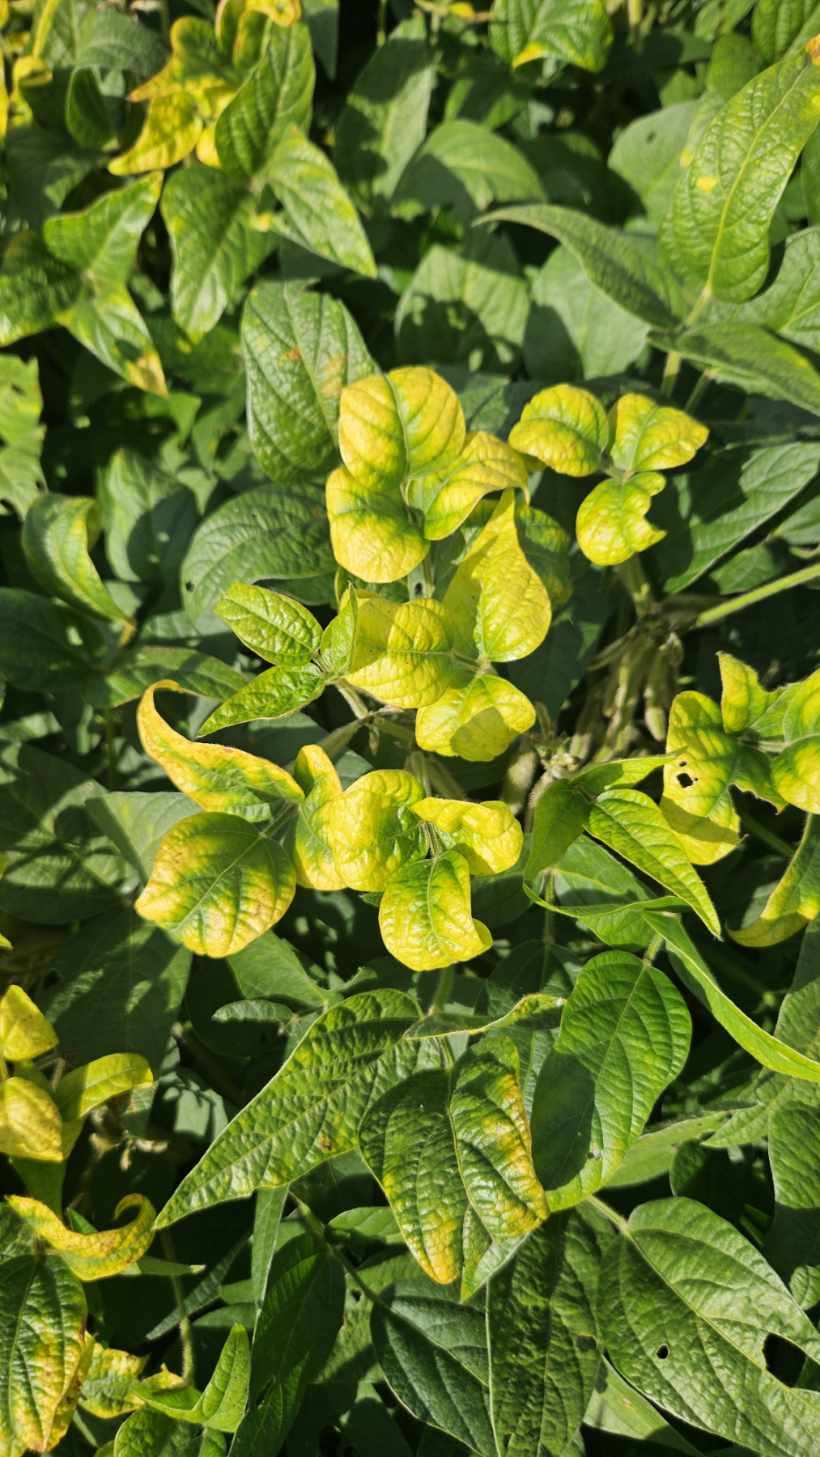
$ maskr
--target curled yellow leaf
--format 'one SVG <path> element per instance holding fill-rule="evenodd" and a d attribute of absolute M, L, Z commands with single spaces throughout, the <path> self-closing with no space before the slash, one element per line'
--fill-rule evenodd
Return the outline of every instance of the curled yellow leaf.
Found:
<path fill-rule="evenodd" d="M 21 1196 L 9 1196 L 7 1201 L 18 1217 L 27 1223 L 37 1238 L 59 1253 L 63 1260 L 79 1279 L 86 1282 L 109 1277 L 117 1274 L 142 1257 L 152 1241 L 155 1211 L 150 1202 L 140 1194 L 130 1194 L 121 1199 L 115 1210 L 115 1218 L 130 1209 L 136 1211 L 133 1218 L 125 1226 L 89 1234 L 77 1232 L 67 1227 L 54 1212 L 38 1200 Z"/>

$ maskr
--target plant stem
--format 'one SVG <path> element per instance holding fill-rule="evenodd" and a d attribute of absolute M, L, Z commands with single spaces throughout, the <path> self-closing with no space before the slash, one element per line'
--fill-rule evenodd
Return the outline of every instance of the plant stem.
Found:
<path fill-rule="evenodd" d="M 759 841 L 785 857 L 790 858 L 794 852 L 794 847 L 789 844 L 766 826 L 754 815 L 744 810 L 741 814 L 741 821 L 744 827 Z"/>
<path fill-rule="evenodd" d="M 380 48 L 386 42 L 387 0 L 379 0 L 378 9 L 377 32 L 377 44 Z"/>
<path fill-rule="evenodd" d="M 590 1196 L 587 1202 L 594 1206 L 599 1212 L 613 1223 L 619 1230 L 622 1235 L 629 1237 L 628 1221 L 604 1201 L 595 1196 Z"/>
<path fill-rule="evenodd" d="M 770 597 L 799 586 L 806 584 L 820 576 L 820 561 L 816 561 L 809 566 L 723 602 L 700 613 L 691 625 L 695 629 L 707 627 Z"/>
<path fill-rule="evenodd" d="M 643 14 L 643 0 L 627 0 L 627 11 L 629 27 L 634 32 L 638 30 L 642 24 Z"/>
<path fill-rule="evenodd" d="M 195 1373 L 195 1356 L 190 1318 L 185 1309 L 183 1290 L 178 1276 L 172 1275 L 171 1284 L 179 1316 L 179 1333 L 182 1361 L 182 1378 L 188 1384 L 193 1384 Z M 171 1262 L 175 1262 L 176 1256 L 171 1236 L 167 1230 L 161 1230 L 160 1240 L 165 1258 Z"/>
<path fill-rule="evenodd" d="M 669 352 L 667 356 L 661 380 L 660 389 L 661 394 L 667 397 L 672 396 L 682 362 L 682 355 L 676 352 Z"/>
<path fill-rule="evenodd" d="M 703 371 L 695 384 L 685 404 L 684 409 L 688 412 L 693 410 L 705 392 L 711 382 L 713 377 L 709 371 Z"/>
<path fill-rule="evenodd" d="M 441 970 L 436 989 L 429 1008 L 429 1013 L 432 1014 L 443 1010 L 451 994 L 454 978 L 454 969 L 452 965 Z"/>

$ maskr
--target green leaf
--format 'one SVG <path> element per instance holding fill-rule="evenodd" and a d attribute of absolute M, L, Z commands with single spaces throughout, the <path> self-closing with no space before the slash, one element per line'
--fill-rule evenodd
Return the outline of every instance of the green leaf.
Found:
<path fill-rule="evenodd" d="M 59 320 L 83 346 L 87 348 L 110 369 L 121 376 L 129 383 L 154 394 L 167 395 L 167 388 L 159 356 L 147 327 L 127 290 L 119 286 L 106 294 L 82 296 L 61 314 Z"/>
<path fill-rule="evenodd" d="M 641 1133 L 659 1096 L 682 1070 L 689 1051 L 691 1023 L 685 1003 L 669 979 L 653 967 L 621 951 L 609 951 L 587 962 L 564 1008 L 558 1038 L 539 1075 L 532 1112 L 533 1150 L 535 1165 L 553 1211 L 575 1205 L 607 1183 Z"/>
<path fill-rule="evenodd" d="M 692 124 L 697 114 L 697 102 L 683 100 L 636 118 L 619 132 L 607 159 L 607 166 L 625 180 L 640 199 L 647 216 L 658 226 L 662 223 L 670 204 L 680 170 L 680 156 L 686 144 Z"/>
<path fill-rule="evenodd" d="M 764 947 L 778 944 L 801 931 L 820 914 L 820 826 L 814 816 L 809 814 L 799 846 L 781 878 L 768 897 L 764 907 L 754 921 L 730 932 L 733 939 L 742 945 L 750 947 Z"/>
<path fill-rule="evenodd" d="M 249 433 L 254 453 L 265 471 L 277 482 L 313 481 L 334 463 L 340 395 L 345 386 L 372 372 L 372 361 L 354 321 L 343 304 L 327 296 L 303 290 L 297 285 L 264 281 L 249 294 L 243 312 L 241 336 L 247 379 Z"/>
<path fill-rule="evenodd" d="M 517 260 L 506 238 L 473 231 L 457 251 L 434 243 L 424 254 L 400 301 L 395 320 L 400 357 L 422 365 L 431 359 L 441 364 L 466 364 L 473 370 L 509 367 L 519 356 L 527 320 L 528 304 L 526 284 Z"/>
<path fill-rule="evenodd" d="M 79 1233 L 64 1224 L 54 1212 L 38 1200 L 21 1196 L 8 1196 L 8 1203 L 18 1217 L 26 1223 L 40 1241 L 57 1251 L 70 1270 L 83 1282 L 94 1281 L 117 1274 L 142 1257 L 153 1239 L 154 1208 L 141 1194 L 130 1194 L 121 1199 L 114 1210 L 114 1219 L 127 1210 L 136 1210 L 126 1225 L 101 1232 Z"/>
<path fill-rule="evenodd" d="M 177 788 L 205 810 L 239 815 L 248 820 L 266 820 L 285 803 L 294 803 L 303 799 L 300 787 L 288 772 L 270 761 L 231 747 L 192 742 L 176 732 L 162 718 L 155 707 L 155 693 L 159 690 L 177 692 L 180 687 L 172 680 L 162 680 L 145 691 L 137 713 L 137 724 L 141 742 L 146 753 L 159 764 Z"/>
<path fill-rule="evenodd" d="M 36 593 L 12 588 L 0 588 L 0 673 L 7 682 L 30 690 L 56 686 L 82 671 L 87 654 L 84 650 L 84 641 L 90 647 L 87 619 L 60 603 L 51 601 Z"/>
<path fill-rule="evenodd" d="M 68 763 L 29 744 L 8 744 L 0 748 L 0 850 L 9 856 L 0 884 L 0 910 L 42 924 L 60 924 L 85 918 L 99 911 L 110 910 L 128 870 L 105 836 L 97 831 L 87 812 L 87 801 L 100 793 L 99 786 Z"/>
<path fill-rule="evenodd" d="M 645 1204 L 632 1213 L 625 1235 L 614 1248 L 602 1274 L 600 1316 L 603 1338 L 616 1369 L 645 1395 L 680 1420 L 740 1444 L 763 1457 L 802 1457 L 807 1439 L 820 1432 L 820 1394 L 785 1385 L 765 1367 L 764 1340 L 771 1332 L 815 1358 L 820 1350 L 815 1329 L 755 1247 L 712 1211 L 689 1199 L 679 1198 Z"/>
<path fill-rule="evenodd" d="M 160 842 L 167 830 L 181 819 L 196 813 L 196 806 L 182 794 L 161 791 L 149 793 L 134 791 L 99 793 L 89 801 L 88 809 L 93 822 L 106 835 L 135 870 L 141 881 L 147 880 Z"/>
<path fill-rule="evenodd" d="M 670 828 L 660 809 L 641 791 L 624 788 L 605 791 L 590 809 L 587 825 L 589 833 L 655 879 L 692 909 L 714 935 L 720 936 L 720 921 L 704 885 L 692 867 L 676 832 Z"/>
<path fill-rule="evenodd" d="M 284 212 L 273 217 L 271 227 L 306 250 L 341 266 L 372 278 L 377 271 L 371 248 L 355 207 L 328 158 L 297 126 L 289 126 L 279 140 L 267 166 L 266 176 Z"/>
<path fill-rule="evenodd" d="M 39 383 L 37 360 L 24 361 L 12 355 L 4 355 L 0 360 L 0 484 L 0 506 L 12 507 L 22 519 L 44 483 L 40 460 L 45 430 L 40 421 L 43 403 Z"/>
<path fill-rule="evenodd" d="M 117 577 L 125 581 L 136 579 L 165 587 L 169 580 L 175 581 L 188 542 L 198 524 L 199 514 L 193 491 L 175 476 L 162 470 L 155 460 L 124 447 L 113 453 L 97 477 L 97 501 L 105 538 L 106 555 Z"/>
<path fill-rule="evenodd" d="M 269 485 L 244 492 L 208 515 L 196 532 L 182 565 L 183 602 L 194 617 L 210 608 L 234 580 L 253 581 L 260 578 L 286 580 L 309 578 L 333 569 L 333 562 L 328 544 L 327 525 L 319 494 L 308 489 L 286 492 Z"/>
<path fill-rule="evenodd" d="M 345 1282 L 341 1266 L 312 1234 L 299 1234 L 276 1252 L 272 1261 L 254 1335 L 252 1395 L 262 1395 L 261 1403 L 249 1411 L 239 1428 L 232 1447 L 232 1457 L 254 1457 L 263 1441 L 268 1452 L 278 1452 L 299 1412 L 307 1389 L 323 1367 L 339 1334 L 344 1312 Z"/>
<path fill-rule="evenodd" d="M 403 174 L 394 199 L 396 205 L 411 200 L 431 212 L 443 205 L 450 205 L 466 220 L 494 203 L 544 201 L 544 192 L 539 176 L 517 147 L 486 127 L 465 119 L 458 118 L 444 121 L 431 132 Z"/>
<path fill-rule="evenodd" d="M 134 266 L 140 238 L 153 214 L 160 194 L 161 177 L 153 175 L 108 192 L 82 211 L 63 213 L 48 219 L 42 228 L 43 240 L 53 256 L 82 275 L 83 281 L 95 293 L 105 296 L 126 284 Z"/>
<path fill-rule="evenodd" d="M 820 1063 L 759 1027 L 722 991 L 688 934 L 678 920 L 663 912 L 646 910 L 642 913 L 654 934 L 664 937 L 673 965 L 689 987 L 736 1043 L 763 1066 L 784 1075 L 812 1083 L 820 1082 Z"/>
<path fill-rule="evenodd" d="M 524 340 L 524 360 L 531 377 L 551 382 L 602 377 L 622 373 L 637 359 L 646 345 L 649 329 L 648 324 L 627 311 L 589 278 L 578 259 L 569 248 L 560 245 L 551 254 L 533 280 L 531 308 Z"/>
<path fill-rule="evenodd" d="M 490 1283 L 487 1298 L 487 1325 L 490 1363 L 492 1419 L 498 1451 L 509 1457 L 561 1457 L 579 1427 L 593 1389 L 600 1359 L 596 1342 L 595 1304 L 601 1256 L 611 1236 L 600 1218 L 585 1213 L 554 1216 L 531 1235 L 509 1264 Z"/>
<path fill-rule="evenodd" d="M 769 225 L 798 156 L 814 130 L 819 116 L 820 73 L 811 43 L 754 78 L 725 103 L 698 142 L 677 185 L 662 233 L 665 249 L 674 267 L 703 287 L 706 294 L 736 302 L 753 297 L 764 281 L 769 265 Z M 771 160 L 760 166 L 762 155 Z"/>
<path fill-rule="evenodd" d="M 427 1283 L 406 1281 L 395 1284 L 386 1297 L 372 1306 L 371 1327 L 374 1349 L 385 1378 L 402 1404 L 421 1420 L 452 1435 L 480 1457 L 497 1457 L 489 1410 L 488 1363 L 483 1311 L 471 1306 L 460 1305 Z"/>
<path fill-rule="evenodd" d="M 556 780 L 549 784 L 536 803 L 529 852 L 524 875 L 529 883 L 542 871 L 556 866 L 586 826 L 590 805 L 585 796 L 568 780 Z"/>
<path fill-rule="evenodd" d="M 194 164 L 174 173 L 164 188 L 161 205 L 162 216 L 169 233 L 173 255 L 171 302 L 174 319 L 191 340 L 199 340 L 213 328 L 227 307 L 235 302 L 246 279 L 255 272 L 270 251 L 272 238 L 254 224 L 255 212 L 254 198 L 241 183 L 235 183 L 210 167 Z"/>
<path fill-rule="evenodd" d="M 5 346 L 29 335 L 50 327 L 61 312 L 73 303 L 81 291 L 82 282 L 76 271 L 55 258 L 38 239 L 28 235 L 23 235 L 7 249 L 0 274 L 0 344 Z"/>
<path fill-rule="evenodd" d="M 221 1438 L 209 1431 L 193 1430 L 186 1424 L 170 1419 L 157 1411 L 136 1411 L 118 1428 L 113 1447 L 99 1448 L 100 1457 L 224 1457 L 225 1448 Z"/>
<path fill-rule="evenodd" d="M 760 326 L 753 324 L 728 322 L 724 324 L 695 326 L 673 335 L 659 336 L 652 341 L 662 348 L 676 351 L 718 379 L 738 386 L 747 392 L 790 402 L 814 414 L 820 414 L 820 376 L 806 355 Z"/>
<path fill-rule="evenodd" d="M 30 569 L 45 591 L 63 599 L 72 606 L 120 623 L 128 617 L 110 596 L 91 559 L 90 550 L 98 533 L 96 502 L 91 498 L 48 493 L 38 498 L 30 508 L 23 523 L 22 543 Z"/>
<path fill-rule="evenodd" d="M 221 958 L 238 951 L 274 925 L 284 915 L 295 893 L 295 873 L 283 848 L 246 820 L 227 813 L 204 813 L 180 820 L 161 840 L 148 882 L 134 906 L 139 915 L 158 925 L 196 954 Z"/>
<path fill-rule="evenodd" d="M 538 204 L 501 209 L 481 221 L 518 223 L 548 234 L 566 246 L 578 260 L 591 281 L 624 309 L 660 329 L 673 328 L 680 309 L 669 299 L 670 283 L 667 274 L 651 248 L 644 245 L 630 235 L 605 226 L 594 219 L 572 209 Z"/>
<path fill-rule="evenodd" d="M 201 737 L 231 726 L 262 719 L 275 719 L 289 716 L 319 697 L 327 680 L 321 669 L 315 663 L 295 667 L 276 667 L 265 671 L 225 700 L 203 723 L 199 731 Z"/>
<path fill-rule="evenodd" d="M 510 443 L 524 454 L 535 458 L 559 473 L 576 477 L 586 476 L 602 469 L 602 458 L 609 445 L 610 431 L 608 419 L 602 405 L 590 392 L 571 385 L 558 385 L 536 394 L 524 408 L 520 420 L 510 433 Z"/>
<path fill-rule="evenodd" d="M 234 581 L 215 604 L 215 611 L 230 627 L 245 646 L 268 662 L 298 666 L 307 663 L 318 652 L 321 641 L 321 628 L 312 613 L 294 598 L 262 588 Z"/>
<path fill-rule="evenodd" d="M 814 34 L 820 27 L 820 7 L 815 0 L 757 0 L 752 19 L 752 37 L 758 50 L 767 62 L 771 62 Z"/>
<path fill-rule="evenodd" d="M 231 176 L 252 177 L 266 166 L 277 143 L 292 125 L 307 129 L 311 115 L 315 74 L 309 30 L 303 23 L 281 27 L 275 25 L 269 28 L 264 52 L 256 66 L 220 115 L 216 125 L 215 142 L 221 167 Z"/>
<path fill-rule="evenodd" d="M 613 35 L 604 0 L 497 0 L 492 16 L 491 41 L 498 54 L 514 66 L 547 56 L 593 71 L 602 70 Z"/>
<path fill-rule="evenodd" d="M 429 971 L 449 966 L 455 962 L 472 960 L 490 948 L 492 937 L 486 926 L 472 918 L 470 900 L 470 870 L 466 858 L 456 850 L 449 850 L 429 860 L 411 862 L 396 872 L 388 882 L 379 907 L 379 925 L 386 950 L 404 965 L 415 971 Z"/>
<path fill-rule="evenodd" d="M 427 44 L 425 18 L 419 13 L 403 21 L 391 31 L 385 43 L 374 50 L 349 91 L 337 123 L 335 156 L 340 170 L 348 185 L 364 198 L 390 200 L 408 163 L 424 139 L 429 104 L 435 80 L 435 70 L 431 52 Z"/>
<path fill-rule="evenodd" d="M 82 1287 L 67 1266 L 59 1258 L 36 1259 L 26 1254 L 4 1260 L 0 1282 L 0 1439 L 9 1457 L 22 1457 L 27 1450 L 47 1451 L 63 1432 L 60 1416 L 82 1357 L 87 1307 Z"/>
<path fill-rule="evenodd" d="M 119 1052 L 95 1059 L 84 1066 L 72 1069 L 61 1078 L 55 1093 L 55 1100 L 65 1121 L 71 1122 L 84 1118 L 90 1111 L 112 1098 L 144 1085 L 151 1085 L 154 1080 L 150 1065 L 139 1054 Z"/>
<path fill-rule="evenodd" d="M 366 1162 L 385 1191 L 405 1241 L 424 1272 L 436 1283 L 447 1285 L 459 1279 L 462 1299 L 468 1299 L 547 1214 L 547 1205 L 533 1169 L 528 1125 L 519 1080 L 519 1057 L 511 1040 L 497 1038 L 461 1058 L 451 1080 L 443 1070 L 421 1071 L 387 1093 L 371 1107 L 360 1128 L 359 1143 Z"/>
<path fill-rule="evenodd" d="M 153 1389 L 148 1382 L 140 1383 L 137 1389 L 141 1400 L 149 1407 L 182 1421 L 224 1432 L 235 1432 L 241 1421 L 247 1404 L 250 1376 L 250 1350 L 248 1336 L 245 1327 L 237 1324 L 232 1327 L 226 1339 L 206 1388 L 200 1393 L 191 1388 Z"/>
<path fill-rule="evenodd" d="M 215 1140 L 202 1160 L 183 1180 L 157 1219 L 157 1227 L 164 1227 L 197 1210 L 250 1195 L 256 1188 L 287 1184 L 336 1155 L 355 1149 L 359 1125 L 372 1100 L 388 1087 L 398 1074 L 411 1072 L 418 1056 L 418 1043 L 396 1046 L 419 1016 L 415 1002 L 403 992 L 388 990 L 359 993 L 325 1012 L 310 1027 L 300 1043 L 273 1078 Z"/>

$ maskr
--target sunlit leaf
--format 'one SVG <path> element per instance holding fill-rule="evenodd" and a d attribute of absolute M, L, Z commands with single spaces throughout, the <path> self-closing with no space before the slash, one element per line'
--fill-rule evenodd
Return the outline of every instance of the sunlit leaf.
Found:
<path fill-rule="evenodd" d="M 147 1250 L 153 1238 L 154 1209 L 148 1200 L 138 1194 L 130 1194 L 120 1200 L 114 1212 L 115 1219 L 126 1211 L 135 1211 L 126 1225 L 93 1234 L 79 1233 L 65 1225 L 55 1213 L 37 1200 L 19 1196 L 8 1196 L 8 1203 L 20 1219 L 24 1220 L 36 1236 L 59 1254 L 71 1271 L 82 1281 L 93 1281 L 115 1275 L 140 1258 Z"/>
<path fill-rule="evenodd" d="M 413 813 L 426 823 L 432 825 L 446 848 L 456 848 L 466 859 L 472 873 L 478 875 L 490 875 L 502 873 L 517 863 L 523 846 L 523 833 L 508 805 L 500 801 L 477 803 L 437 798 L 423 798 L 412 804 Z"/>
<path fill-rule="evenodd" d="M 481 922 L 473 920 L 470 905 L 470 870 L 466 858 L 456 850 L 449 850 L 432 859 L 407 863 L 388 882 L 379 907 L 379 925 L 386 948 L 398 961 L 416 971 L 430 971 L 479 956 L 493 944 L 491 934 Z"/>
<path fill-rule="evenodd" d="M 423 832 L 413 812 L 423 800 L 423 791 L 415 776 L 406 771 L 386 769 L 363 775 L 345 791 L 329 808 L 328 821 L 334 860 L 343 884 L 360 891 L 382 891 L 396 871 L 408 862 L 421 858 L 426 848 Z"/>
<path fill-rule="evenodd" d="M 602 469 L 602 458 L 609 444 L 610 428 L 605 409 L 590 392 L 571 385 L 558 385 L 539 392 L 524 408 L 520 420 L 510 433 L 510 444 L 526 455 L 532 456 L 562 474 L 580 477 Z"/>

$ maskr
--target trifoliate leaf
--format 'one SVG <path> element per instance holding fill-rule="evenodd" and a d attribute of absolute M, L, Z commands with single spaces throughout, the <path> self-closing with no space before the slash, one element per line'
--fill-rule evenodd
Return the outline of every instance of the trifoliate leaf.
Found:
<path fill-rule="evenodd" d="M 419 1017 L 417 1003 L 404 992 L 386 989 L 355 994 L 327 1011 L 314 1022 L 275 1076 L 217 1137 L 197 1166 L 184 1178 L 156 1221 L 160 1228 L 202 1208 L 250 1195 L 258 1188 L 272 1188 L 291 1182 L 332 1157 L 354 1149 L 360 1124 L 371 1102 L 403 1074 L 413 1071 L 418 1059 L 418 1043 L 399 1043 Z"/>
<path fill-rule="evenodd" d="M 30 1060 L 52 1049 L 57 1045 L 58 1037 L 53 1027 L 22 987 L 12 983 L 0 999 L 0 1057 L 11 1061 Z"/>
<path fill-rule="evenodd" d="M 535 458 L 560 473 L 578 478 L 602 469 L 602 458 L 609 444 L 610 428 L 605 409 L 590 392 L 571 385 L 557 385 L 540 392 L 525 406 L 518 423 L 510 433 L 509 443 L 522 453 Z"/>
<path fill-rule="evenodd" d="M 435 541 L 450 535 L 464 522 L 480 499 L 492 492 L 516 488 L 525 491 L 527 483 L 527 469 L 522 456 L 507 444 L 485 431 L 467 434 L 463 450 L 453 466 L 438 475 L 423 475 L 410 480 L 405 495 L 408 505 L 422 512 L 424 518 L 423 531 L 426 540 Z"/>
<path fill-rule="evenodd" d="M 709 433 L 708 429 L 681 410 L 657 404 L 645 395 L 629 393 L 620 397 L 613 407 L 610 417 L 614 439 L 611 449 L 611 458 L 620 471 L 626 473 L 663 471 L 687 463 L 705 443 Z"/>
<path fill-rule="evenodd" d="M 327 681 L 326 675 L 318 664 L 308 663 L 301 666 L 284 666 L 267 669 L 228 698 L 204 721 L 199 730 L 199 737 L 206 736 L 228 727 L 257 720 L 287 717 L 319 697 L 323 691 Z"/>
<path fill-rule="evenodd" d="M 467 655 L 498 662 L 512 661 L 526 656 L 537 648 L 548 631 L 551 619 L 551 607 L 548 593 L 521 549 L 515 521 L 515 497 L 510 491 L 504 495 L 487 523 L 478 534 L 459 563 L 445 593 L 443 605 L 450 622 L 457 647 Z"/>
<path fill-rule="evenodd" d="M 466 858 L 456 850 L 450 850 L 432 859 L 408 863 L 394 875 L 387 885 L 379 907 L 379 926 L 388 952 L 413 971 L 431 971 L 479 956 L 492 945 L 492 935 L 482 923 L 473 920 L 470 907 L 470 870 Z"/>
<path fill-rule="evenodd" d="M 100 577 L 89 553 L 99 533 L 96 501 L 91 498 L 48 493 L 37 498 L 27 512 L 23 525 L 22 543 L 28 565 L 42 588 L 51 595 L 56 596 L 74 606 L 120 624 L 127 620 L 127 614 L 113 600 Z"/>

